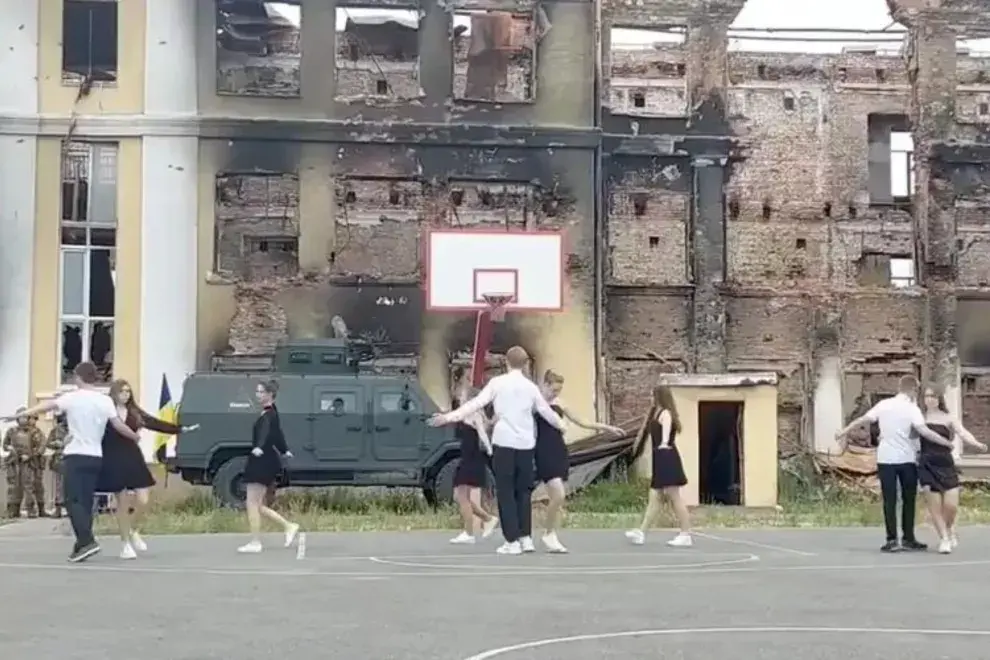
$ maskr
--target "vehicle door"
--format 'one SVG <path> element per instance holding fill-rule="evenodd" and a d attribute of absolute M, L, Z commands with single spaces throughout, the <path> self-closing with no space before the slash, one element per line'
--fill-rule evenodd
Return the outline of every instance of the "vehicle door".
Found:
<path fill-rule="evenodd" d="M 361 459 L 369 430 L 365 410 L 366 402 L 365 389 L 362 384 L 348 385 L 318 386 L 314 388 L 312 407 L 309 419 L 311 426 L 311 449 L 320 461 L 356 461 Z"/>
<path fill-rule="evenodd" d="M 429 449 L 424 436 L 426 428 L 422 402 L 414 389 L 398 384 L 375 387 L 371 404 L 373 421 L 373 451 L 375 459 L 385 462 L 416 461 L 424 457 Z"/>

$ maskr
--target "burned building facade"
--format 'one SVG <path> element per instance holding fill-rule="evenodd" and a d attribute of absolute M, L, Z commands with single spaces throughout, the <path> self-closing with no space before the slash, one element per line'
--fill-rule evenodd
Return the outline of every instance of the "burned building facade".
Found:
<path fill-rule="evenodd" d="M 443 403 L 451 365 L 471 347 L 472 317 L 424 313 L 422 239 L 429 227 L 552 228 L 566 232 L 564 313 L 511 315 L 495 334 L 496 351 L 518 341 L 567 377 L 568 399 L 581 415 L 622 421 L 639 414 L 659 373 L 775 371 L 780 376 L 780 437 L 825 448 L 842 420 L 887 393 L 903 373 L 921 373 L 947 387 L 950 401 L 978 433 L 990 412 L 990 355 L 981 325 L 988 325 L 986 125 L 990 124 L 990 62 L 957 52 L 956 36 L 976 36 L 987 18 L 961 0 L 945 0 L 943 9 L 890 0 L 894 17 L 911 30 L 903 54 L 780 55 L 729 51 L 728 29 L 745 1 L 670 0 L 579 2 L 564 0 L 294 0 L 8 0 L 0 66 L 0 248 L 8 277 L 1 280 L 0 404 L 7 408 L 54 390 L 64 372 L 81 359 L 96 359 L 108 376 L 129 378 L 143 403 L 155 409 L 164 375 L 177 396 L 185 373 L 209 367 L 211 355 L 264 353 L 285 337 L 330 335 L 333 316 L 345 319 L 349 332 L 374 340 L 393 364 L 416 370 L 433 395 Z M 637 49 L 616 47 L 613 31 L 680 27 L 685 42 Z M 892 168 L 902 168 L 910 184 L 893 184 Z"/>

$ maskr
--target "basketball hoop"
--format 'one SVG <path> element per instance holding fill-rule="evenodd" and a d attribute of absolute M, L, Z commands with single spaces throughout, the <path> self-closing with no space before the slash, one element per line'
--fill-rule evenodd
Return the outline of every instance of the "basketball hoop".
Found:
<path fill-rule="evenodd" d="M 506 314 L 506 306 L 515 296 L 503 294 L 483 294 L 482 297 L 488 306 L 491 320 L 498 323 L 503 322 Z"/>

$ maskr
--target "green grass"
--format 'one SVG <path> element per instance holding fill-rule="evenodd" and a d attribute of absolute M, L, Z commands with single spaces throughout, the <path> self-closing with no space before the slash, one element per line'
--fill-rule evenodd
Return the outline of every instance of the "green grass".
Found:
<path fill-rule="evenodd" d="M 700 507 L 693 512 L 696 524 L 707 527 L 794 527 L 875 526 L 883 524 L 879 501 L 875 494 L 843 487 L 804 466 L 792 466 L 781 470 L 779 483 L 780 503 L 776 509 L 752 510 L 733 507 Z M 371 497 L 361 490 L 339 488 L 289 491 L 279 494 L 275 507 L 311 531 L 392 531 L 457 529 L 461 522 L 452 506 L 433 511 L 419 494 L 406 491 L 394 491 Z M 565 525 L 570 528 L 621 529 L 638 524 L 646 503 L 647 486 L 643 483 L 602 482 L 589 487 L 569 500 Z M 197 494 L 177 502 L 153 506 L 143 527 L 146 533 L 161 534 L 242 532 L 247 529 L 243 512 L 218 508 L 208 494 Z M 990 523 L 990 492 L 984 486 L 971 486 L 964 489 L 960 514 L 961 524 Z M 116 531 L 112 517 L 101 516 L 97 525 L 102 534 Z M 673 516 L 667 509 L 658 524 L 662 527 L 673 526 Z"/>

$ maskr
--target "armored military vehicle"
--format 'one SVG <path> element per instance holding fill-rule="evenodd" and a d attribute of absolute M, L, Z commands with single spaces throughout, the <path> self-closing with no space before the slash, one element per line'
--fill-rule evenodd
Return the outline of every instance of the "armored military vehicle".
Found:
<path fill-rule="evenodd" d="M 169 470 L 191 484 L 210 485 L 220 503 L 239 507 L 245 498 L 241 478 L 250 448 L 252 426 L 259 412 L 254 393 L 259 380 L 275 377 L 279 385 L 277 403 L 286 439 L 293 457 L 286 461 L 286 479 L 293 486 L 376 486 L 421 488 L 430 503 L 451 501 L 454 472 L 458 463 L 459 448 L 451 427 L 430 428 L 425 421 L 439 409 L 412 374 L 386 373 L 367 367 L 375 351 L 370 344 L 355 339 L 337 338 L 293 340 L 280 345 L 269 359 L 251 361 L 250 356 L 234 363 L 215 363 L 214 371 L 194 374 L 185 381 L 179 412 L 182 425 L 200 425 L 195 431 L 182 434 L 176 444 L 175 455 L 166 461 Z"/>

